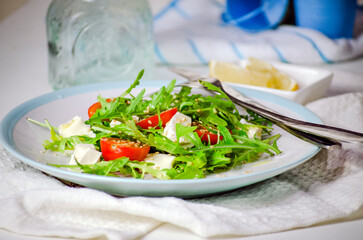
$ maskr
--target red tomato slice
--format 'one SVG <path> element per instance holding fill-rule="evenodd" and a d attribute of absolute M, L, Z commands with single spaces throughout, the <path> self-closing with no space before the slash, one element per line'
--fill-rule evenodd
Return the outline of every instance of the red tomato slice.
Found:
<path fill-rule="evenodd" d="M 90 119 L 96 112 L 98 108 L 99 110 L 102 106 L 100 102 L 97 102 L 95 103 L 89 107 L 88 111 L 88 115 Z M 107 102 L 111 102 L 113 100 L 109 98 L 110 99 L 106 99 Z"/>
<path fill-rule="evenodd" d="M 121 157 L 127 157 L 131 160 L 143 161 L 149 152 L 150 148 L 150 146 L 149 145 L 134 141 L 127 140 L 115 138 L 102 138 L 100 142 L 101 151 L 103 156 L 104 160 L 108 161 L 110 160 L 114 160 Z"/>
<path fill-rule="evenodd" d="M 211 145 L 213 145 L 217 143 L 218 141 L 218 135 L 213 133 L 209 131 L 204 127 L 200 125 L 198 125 L 198 127 L 195 131 L 201 139 L 201 141 L 208 142 L 210 141 Z M 220 135 L 219 138 L 219 140 L 222 140 L 223 138 L 224 137 Z"/>
<path fill-rule="evenodd" d="M 144 129 L 147 129 L 158 126 L 159 122 L 159 118 L 158 115 L 154 115 L 154 116 L 144 119 L 136 123 L 136 125 L 137 125 Z M 161 113 L 160 112 L 160 117 L 162 124 L 163 127 L 165 127 L 166 123 L 170 121 L 170 120 L 177 112 L 177 108 L 171 108 L 173 109 L 169 109 Z"/>

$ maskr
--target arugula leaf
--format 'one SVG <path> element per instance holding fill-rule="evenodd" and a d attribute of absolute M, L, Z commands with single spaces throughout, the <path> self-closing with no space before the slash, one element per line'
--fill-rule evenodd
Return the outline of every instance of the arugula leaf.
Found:
<path fill-rule="evenodd" d="M 124 157 L 109 161 L 102 161 L 94 164 L 86 165 L 80 164 L 77 160 L 77 165 L 64 165 L 48 164 L 55 167 L 75 169 L 79 169 L 85 173 L 106 176 L 118 177 L 120 174 L 126 176 L 130 175 L 136 178 L 144 178 L 145 174 L 150 174 L 157 178 L 165 180 L 170 178 L 167 174 L 167 170 L 159 170 L 152 167 L 153 164 L 144 162 L 132 161 L 125 157 Z"/>
<path fill-rule="evenodd" d="M 221 97 L 219 98 L 224 98 L 230 100 L 229 98 L 221 89 L 206 81 L 199 80 L 200 84 L 207 88 L 207 89 L 212 91 L 217 92 L 220 94 L 218 98 Z"/>
<path fill-rule="evenodd" d="M 222 168 L 226 169 L 231 162 L 231 158 L 226 156 L 231 153 L 232 153 L 232 150 L 230 149 L 224 149 L 219 151 L 214 151 L 210 154 L 209 159 L 210 159 L 208 163 L 207 170 L 211 172 L 213 172 L 218 168 Z"/>
<path fill-rule="evenodd" d="M 174 179 L 191 179 L 204 178 L 205 176 L 203 170 L 194 165 L 188 165 L 184 168 L 183 172 L 180 173 L 175 176 L 174 175 Z"/>
<path fill-rule="evenodd" d="M 187 140 L 197 148 L 204 146 L 201 141 L 199 137 L 195 131 L 197 128 L 196 126 L 192 127 L 188 126 L 183 126 L 182 124 L 178 123 L 175 125 L 176 129 L 177 142 L 179 142 L 181 137 L 183 137 Z"/>
<path fill-rule="evenodd" d="M 135 99 L 132 100 L 130 105 L 126 108 L 126 114 L 129 114 L 134 113 L 138 106 L 142 100 L 145 92 L 145 89 L 143 89 L 138 95 Z"/>
<path fill-rule="evenodd" d="M 141 70 L 138 75 L 134 82 L 131 85 L 126 91 L 119 96 L 119 98 L 123 98 L 129 94 L 132 90 L 133 89 L 140 84 L 140 80 L 142 77 L 144 73 L 144 70 Z"/>
<path fill-rule="evenodd" d="M 178 144 L 180 143 L 176 143 L 167 138 L 166 137 L 156 133 L 155 134 L 151 134 L 148 136 L 148 140 L 147 142 L 150 146 L 155 147 L 156 150 L 160 151 L 165 152 L 176 155 L 177 154 L 185 154 L 189 152 L 187 151 Z"/>

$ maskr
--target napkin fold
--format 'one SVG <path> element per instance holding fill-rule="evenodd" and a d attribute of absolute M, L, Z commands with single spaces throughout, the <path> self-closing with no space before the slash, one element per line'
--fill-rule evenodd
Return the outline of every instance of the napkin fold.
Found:
<path fill-rule="evenodd" d="M 164 64 L 207 64 L 210 60 L 229 61 L 235 61 L 250 57 L 254 57 L 265 60 L 278 61 L 290 63 L 302 63 L 306 64 L 339 62 L 363 55 L 363 34 L 358 32 L 358 22 L 362 14 L 357 14 L 357 37 L 353 39 L 331 39 L 316 30 L 287 25 L 283 25 L 273 30 L 268 30 L 257 33 L 249 33 L 235 26 L 226 24 L 221 20 L 221 15 L 225 10 L 225 1 L 209 0 L 201 0 L 197 1 L 189 0 L 149 0 L 154 17 L 155 52 L 158 62 Z"/>
<path fill-rule="evenodd" d="M 38 171 L 9 156 L 1 146 L 0 156 L 0 228 L 25 235 L 86 239 L 99 238 L 112 239 L 133 239 L 143 236 L 163 223 L 170 223 L 187 229 L 203 237 L 255 235 L 308 226 L 330 220 L 344 218 L 358 209 L 363 205 L 363 189 L 360 185 L 363 181 L 363 151 L 355 148 L 334 148 L 328 151 L 322 150 L 316 156 L 299 166 L 274 178 L 230 192 L 208 197 L 185 200 L 172 197 L 155 198 L 141 197 L 115 197 L 93 189 L 68 187 L 57 180 Z M 363 91 L 326 98 L 310 103 L 307 107 L 317 113 L 323 120 L 332 125 L 363 132 Z M 351 114 L 345 115 L 348 108 Z"/>

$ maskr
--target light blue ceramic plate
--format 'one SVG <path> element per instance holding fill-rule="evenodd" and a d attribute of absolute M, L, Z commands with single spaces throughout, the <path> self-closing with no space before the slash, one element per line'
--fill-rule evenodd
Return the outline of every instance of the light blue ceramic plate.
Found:
<path fill-rule="evenodd" d="M 281 133 L 282 137 L 278 141 L 278 146 L 284 152 L 277 156 L 264 158 L 254 163 L 244 165 L 238 168 L 219 175 L 211 175 L 204 179 L 188 180 L 160 180 L 154 179 L 148 180 L 142 179 L 107 177 L 74 172 L 53 167 L 45 164 L 49 162 L 56 163 L 68 162 L 68 156 L 51 153 L 41 153 L 43 149 L 42 143 L 45 139 L 49 139 L 49 130 L 26 121 L 27 117 L 41 121 L 48 119 L 52 125 L 56 126 L 67 121 L 77 115 L 87 119 L 87 109 L 95 100 L 100 93 L 103 97 L 112 97 L 120 95 L 130 84 L 130 82 L 119 82 L 117 83 L 97 84 L 66 89 L 40 96 L 22 104 L 11 111 L 2 121 L 0 127 L 0 138 L 3 145 L 11 154 L 25 163 L 50 175 L 91 188 L 98 189 L 116 195 L 168 196 L 189 197 L 207 195 L 231 190 L 255 183 L 275 176 L 295 167 L 313 157 L 320 149 L 289 134 L 275 126 L 274 133 Z M 240 87 L 235 87 L 235 89 L 252 98 L 286 115 L 310 122 L 323 123 L 316 115 L 301 105 L 280 97 L 270 94 Z M 143 81 L 138 89 L 135 89 L 135 94 L 143 88 L 151 92 L 168 83 L 167 81 Z"/>

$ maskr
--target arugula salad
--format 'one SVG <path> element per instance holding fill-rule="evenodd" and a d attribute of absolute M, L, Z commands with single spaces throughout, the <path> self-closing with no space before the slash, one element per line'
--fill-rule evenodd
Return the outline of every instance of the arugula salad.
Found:
<path fill-rule="evenodd" d="M 193 94 L 191 88 L 183 86 L 179 89 L 175 87 L 176 81 L 172 80 L 169 84 L 150 96 L 145 96 L 145 88 L 135 95 L 131 91 L 139 85 L 143 72 L 142 70 L 135 80 L 126 91 L 114 98 L 105 98 L 98 96 L 94 104 L 89 107 L 88 112 L 89 119 L 85 120 L 77 116 L 65 123 L 57 127 L 52 126 L 46 119 L 44 124 L 28 118 L 28 120 L 49 128 L 51 137 L 43 143 L 45 150 L 64 153 L 70 150 L 74 152 L 69 158 L 69 164 L 62 165 L 50 164 L 52 166 L 71 169 L 75 171 L 106 176 L 144 178 L 151 176 L 160 179 L 189 179 L 204 178 L 209 174 L 225 172 L 242 164 L 258 160 L 262 154 L 275 155 L 281 153 L 277 145 L 277 140 L 281 135 L 271 135 L 272 125 L 269 121 L 248 110 L 241 114 L 231 100 L 218 88 L 207 82 L 200 81 L 201 84 L 217 94 L 210 96 L 205 96 L 201 94 Z"/>

